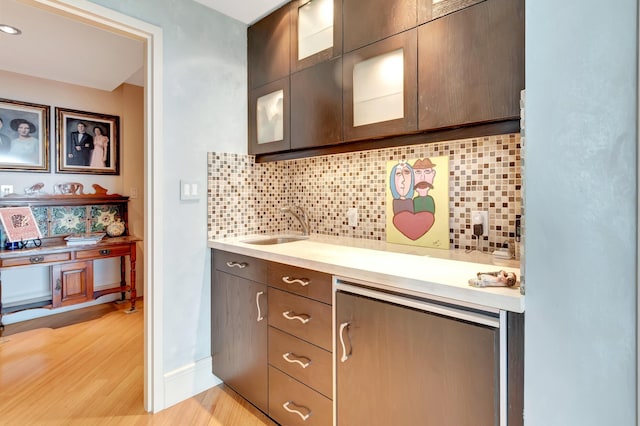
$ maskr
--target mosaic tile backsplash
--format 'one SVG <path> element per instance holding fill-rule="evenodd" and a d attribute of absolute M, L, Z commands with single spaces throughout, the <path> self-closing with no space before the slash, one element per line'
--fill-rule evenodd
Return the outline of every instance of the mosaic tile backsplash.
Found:
<path fill-rule="evenodd" d="M 289 205 L 301 205 L 309 214 L 312 233 L 378 240 L 386 240 L 385 209 L 386 162 L 445 155 L 449 155 L 449 208 L 449 235 L 451 248 L 477 248 L 482 251 L 491 251 L 507 242 L 512 245 L 515 234 L 515 218 L 521 211 L 521 183 L 520 134 L 501 135 L 450 141 L 265 163 L 255 163 L 252 155 L 208 153 L 208 235 L 211 240 L 253 234 L 299 231 L 299 225 L 287 214 L 281 212 L 280 208 Z M 489 212 L 489 235 L 478 242 L 472 234 L 470 221 L 471 211 L 484 210 Z M 359 215 L 358 227 L 347 226 L 347 208 L 357 207 Z"/>

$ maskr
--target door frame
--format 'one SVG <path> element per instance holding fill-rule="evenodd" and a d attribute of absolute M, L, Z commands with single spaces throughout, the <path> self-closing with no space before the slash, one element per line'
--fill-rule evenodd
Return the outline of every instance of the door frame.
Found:
<path fill-rule="evenodd" d="M 144 271 L 144 406 L 146 411 L 156 413 L 164 408 L 164 394 L 162 340 L 162 298 L 164 285 L 161 267 L 163 263 L 163 246 L 162 242 L 163 216 L 162 212 L 163 198 L 160 186 L 163 167 L 163 134 L 162 123 L 163 107 L 162 84 L 163 79 L 162 58 L 163 33 L 161 28 L 121 13 L 90 2 L 86 0 L 17 0 L 26 4 L 88 24 L 144 42 L 145 46 L 144 135 L 144 249 L 145 254 Z"/>

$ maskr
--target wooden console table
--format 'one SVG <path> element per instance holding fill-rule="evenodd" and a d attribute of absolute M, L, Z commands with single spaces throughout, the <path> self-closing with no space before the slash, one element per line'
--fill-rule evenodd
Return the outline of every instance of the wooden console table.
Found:
<path fill-rule="evenodd" d="M 130 308 L 127 312 L 135 312 L 136 288 L 136 243 L 142 239 L 128 235 L 127 210 L 128 198 L 117 194 L 107 195 L 103 188 L 96 186 L 97 194 L 59 194 L 34 196 L 6 197 L 0 198 L 0 207 L 28 206 L 37 211 L 36 218 L 43 237 L 39 248 L 28 244 L 26 248 L 10 250 L 0 247 L 0 336 L 4 328 L 2 318 L 4 314 L 35 308 L 47 308 L 52 309 L 93 300 L 107 294 L 121 292 L 121 300 L 125 300 L 125 292 L 130 291 Z M 15 283 L 3 283 L 1 272 L 14 268 L 39 267 L 50 267 L 51 298 L 47 298 L 3 305 L 2 298 L 2 286 Z M 77 245 L 67 245 L 64 237 L 81 229 L 85 232 L 94 232 L 103 230 L 105 217 L 117 216 L 124 221 L 126 228 L 124 236 L 110 238 L 106 236 L 97 244 Z M 93 279 L 93 262 L 97 259 L 120 257 L 120 285 L 94 292 Z M 74 217 L 73 223 L 76 228 L 65 230 L 65 213 Z M 128 255 L 130 266 L 130 285 L 126 284 L 126 259 Z"/>

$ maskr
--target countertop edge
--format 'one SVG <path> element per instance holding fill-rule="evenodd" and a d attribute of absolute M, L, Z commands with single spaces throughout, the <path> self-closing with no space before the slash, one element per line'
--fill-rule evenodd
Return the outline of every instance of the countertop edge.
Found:
<path fill-rule="evenodd" d="M 519 292 L 519 288 L 496 287 L 488 288 L 477 288 L 470 286 L 454 285 L 429 278 L 417 279 L 411 276 L 404 276 L 382 271 L 374 271 L 360 267 L 342 265 L 323 260 L 300 256 L 295 253 L 296 244 L 289 243 L 272 246 L 264 246 L 247 244 L 235 239 L 229 240 L 214 240 L 208 239 L 207 247 L 254 257 L 273 262 L 289 264 L 293 266 L 315 270 L 344 278 L 368 282 L 382 288 L 416 296 L 441 298 L 485 307 L 517 313 L 523 313 L 525 309 L 525 298 Z M 498 268 L 494 265 L 472 263 L 455 260 L 439 259 L 439 263 L 456 267 L 476 270 L 483 267 L 490 268 Z M 418 262 L 422 260 L 419 256 L 404 255 L 390 252 L 389 256 L 399 256 L 403 259 Z M 354 247 L 346 247 L 335 244 L 336 249 L 359 251 L 368 249 L 361 249 Z M 376 255 L 384 256 L 383 252 L 374 251 Z M 504 269 L 511 270 L 515 269 L 506 267 Z"/>

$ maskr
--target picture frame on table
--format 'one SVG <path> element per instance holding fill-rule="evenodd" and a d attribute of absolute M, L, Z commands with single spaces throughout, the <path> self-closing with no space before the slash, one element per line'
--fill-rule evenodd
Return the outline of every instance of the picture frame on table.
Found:
<path fill-rule="evenodd" d="M 119 116 L 74 110 L 65 108 L 56 107 L 56 173 L 73 173 L 119 175 L 119 156 L 120 148 L 119 125 Z"/>
<path fill-rule="evenodd" d="M 49 134 L 50 106 L 27 102 L 0 98 L 0 171 L 50 172 L 49 156 Z"/>

